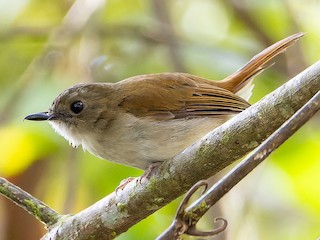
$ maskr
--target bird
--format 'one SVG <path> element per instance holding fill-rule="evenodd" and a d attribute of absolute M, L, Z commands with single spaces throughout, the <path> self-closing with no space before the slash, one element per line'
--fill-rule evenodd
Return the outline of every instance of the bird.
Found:
<path fill-rule="evenodd" d="M 161 163 L 175 156 L 206 134 L 249 107 L 248 101 L 252 93 L 253 86 L 252 82 L 254 77 L 270 66 L 269 61 L 292 45 L 305 34 L 296 33 L 277 42 L 256 55 L 245 65 L 229 76 L 219 81 L 215 81 L 187 73 L 159 73 L 134 76 L 115 83 L 83 83 L 77 84 L 65 90 L 56 97 L 48 111 L 31 114 L 25 117 L 26 120 L 41 121 L 48 121 L 55 131 L 66 139 L 74 148 L 82 145 L 83 149 L 88 151 L 94 155 L 113 162 L 145 170 L 153 164 Z"/>

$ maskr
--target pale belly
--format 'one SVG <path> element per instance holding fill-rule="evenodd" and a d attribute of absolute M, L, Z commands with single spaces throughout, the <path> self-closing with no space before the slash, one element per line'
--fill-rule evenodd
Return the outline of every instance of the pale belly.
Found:
<path fill-rule="evenodd" d="M 112 125 L 107 128 L 101 136 L 101 131 L 89 133 L 81 140 L 82 147 L 95 155 L 108 160 L 114 162 L 142 169 L 146 169 L 151 163 L 164 161 L 173 157 L 185 149 L 206 134 L 230 118 L 205 118 L 183 119 L 177 119 L 157 122 L 145 119 L 139 119 L 129 114 L 120 120 L 114 121 Z"/>

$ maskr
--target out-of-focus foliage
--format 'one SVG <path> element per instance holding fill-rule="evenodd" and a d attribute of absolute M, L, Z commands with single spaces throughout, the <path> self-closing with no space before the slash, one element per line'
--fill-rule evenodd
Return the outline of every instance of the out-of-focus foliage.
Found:
<path fill-rule="evenodd" d="M 56 144 L 49 138 L 44 134 L 38 132 L 38 130 L 33 127 L 29 128 L 15 124 L 11 126 L 7 124 L 4 128 L 0 128 L 0 144 L 1 148 L 0 157 L 0 172 L 1 176 L 9 177 L 13 175 L 19 174 L 35 161 L 40 159 L 45 156 L 51 153 L 52 155 L 56 148 Z M 42 144 L 38 144 L 39 141 Z"/>
<path fill-rule="evenodd" d="M 257 78 L 252 103 L 258 100 L 304 68 L 320 58 L 319 1 L 313 0 L 276 1 L 248 0 L 231 1 L 213 0 L 89 0 L 68 1 L 62 0 L 20 0 L 12 1 L 0 0 L 0 175 L 14 180 L 22 177 L 27 183 L 30 178 L 41 178 L 38 182 L 29 186 L 32 193 L 61 213 L 77 213 L 113 191 L 124 178 L 141 175 L 142 171 L 101 160 L 79 149 L 73 150 L 63 138 L 56 135 L 47 123 L 21 121 L 29 113 L 46 110 L 59 92 L 75 83 L 92 81 L 113 82 L 138 74 L 172 71 L 184 71 L 213 79 L 221 79 L 236 70 L 262 49 L 276 41 L 298 31 L 308 32 L 306 36 L 284 56 L 278 57 L 275 65 Z M 225 236 L 229 239 L 314 239 L 320 236 L 320 184 L 320 132 L 318 115 L 286 143 L 261 166 L 220 201 L 220 214 L 230 222 Z M 171 223 L 179 201 L 175 201 L 121 235 L 118 239 L 153 239 Z M 14 223 L 28 221 L 14 213 L 0 211 L 0 239 L 6 239 L 10 236 L 8 218 L 17 216 Z M 218 214 L 211 212 L 199 227 L 213 228 L 212 219 Z M 36 163 L 43 161 L 46 168 L 39 168 L 34 175 L 27 174 Z M 0 204 L 13 204 L 1 200 Z"/>

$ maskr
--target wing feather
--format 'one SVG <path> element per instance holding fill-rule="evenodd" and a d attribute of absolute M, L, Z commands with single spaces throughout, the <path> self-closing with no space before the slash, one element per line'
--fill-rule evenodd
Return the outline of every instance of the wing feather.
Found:
<path fill-rule="evenodd" d="M 239 113 L 251 105 L 248 102 L 231 92 L 215 85 L 214 81 L 198 79 L 191 75 L 186 74 L 168 73 L 143 75 L 125 80 L 118 83 L 120 94 L 123 93 L 123 98 L 119 105 L 125 111 L 141 117 L 150 117 L 159 120 L 200 117 L 206 116 L 209 117 L 214 117 Z"/>

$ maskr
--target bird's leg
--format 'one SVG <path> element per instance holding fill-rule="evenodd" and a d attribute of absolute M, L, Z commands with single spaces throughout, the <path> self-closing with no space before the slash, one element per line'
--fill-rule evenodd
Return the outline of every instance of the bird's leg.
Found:
<path fill-rule="evenodd" d="M 130 177 L 128 178 L 127 178 L 121 181 L 119 185 L 116 189 L 115 191 L 116 193 L 120 190 L 123 190 L 127 184 L 128 184 L 134 180 L 136 179 L 137 182 L 139 178 Z"/>
<path fill-rule="evenodd" d="M 154 162 L 149 165 L 148 166 L 143 174 L 144 175 L 142 175 L 138 178 L 139 182 L 140 184 L 144 178 L 145 179 L 149 180 L 153 173 L 154 173 L 155 169 L 156 169 L 164 162 Z"/>
<path fill-rule="evenodd" d="M 134 180 L 136 180 L 137 183 L 141 184 L 144 179 L 149 180 L 149 179 L 152 175 L 155 169 L 163 163 L 161 162 L 155 162 L 148 165 L 148 166 L 145 171 L 141 176 L 137 178 L 131 177 L 125 179 L 121 181 L 119 185 L 116 189 L 115 191 L 118 192 L 119 190 L 123 190 L 126 186 L 128 184 Z"/>

